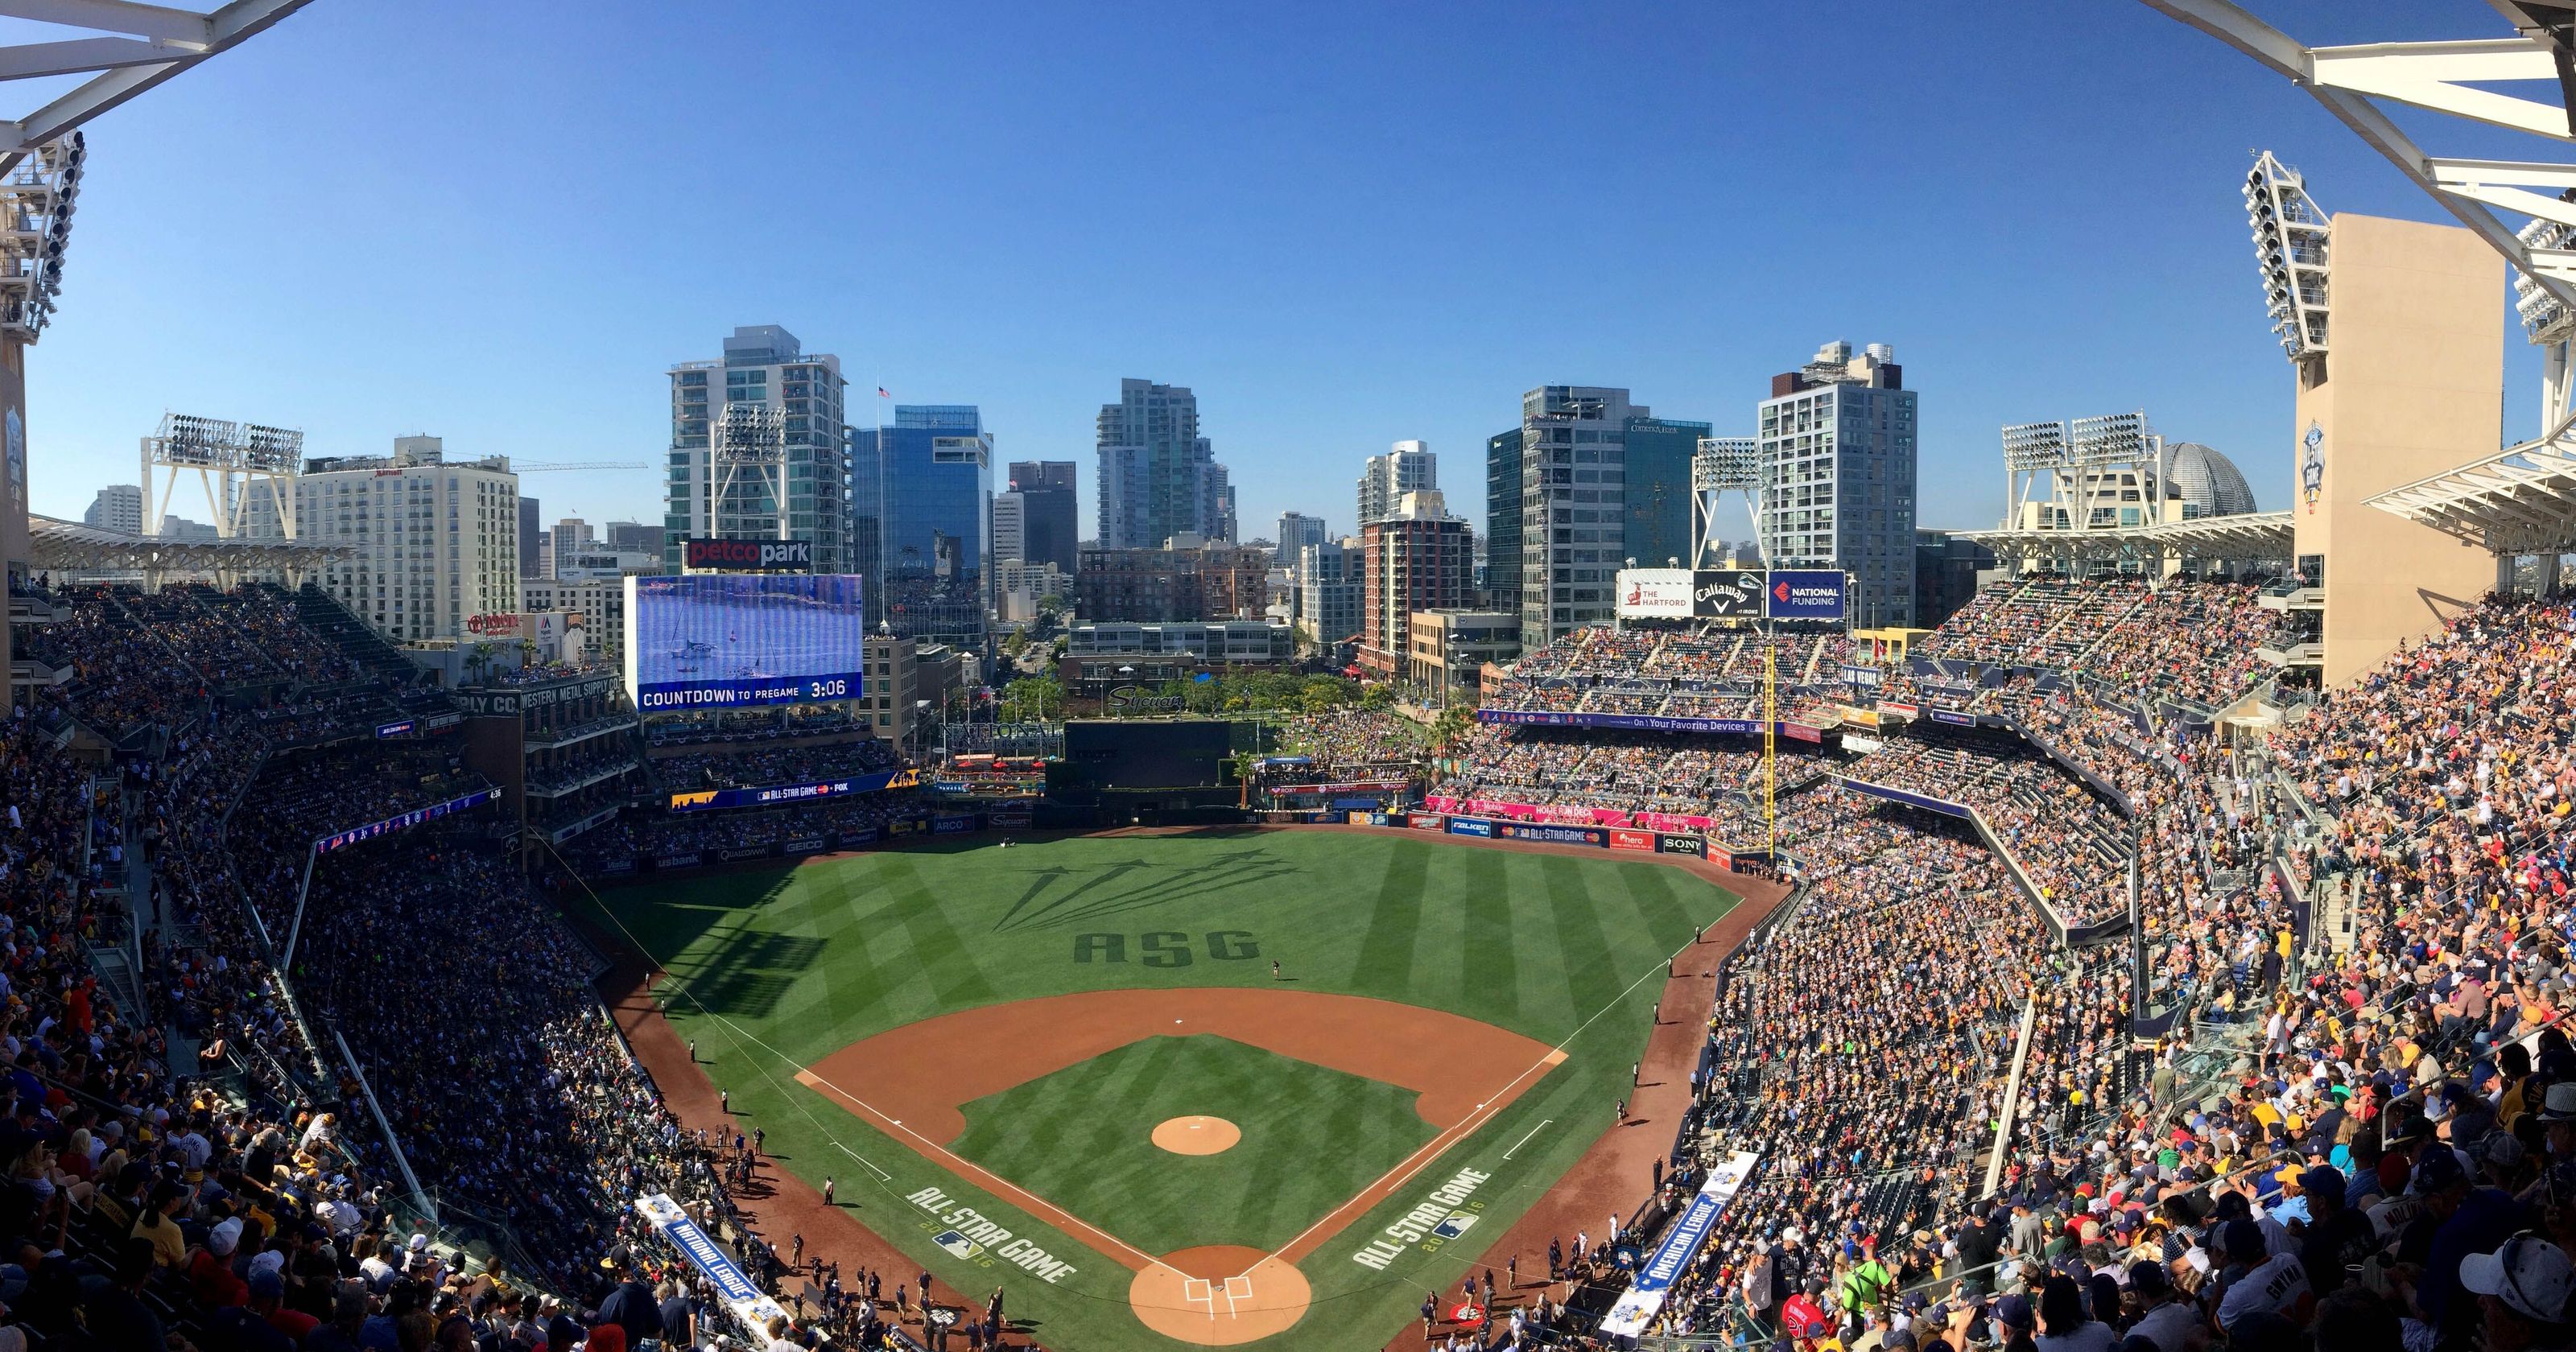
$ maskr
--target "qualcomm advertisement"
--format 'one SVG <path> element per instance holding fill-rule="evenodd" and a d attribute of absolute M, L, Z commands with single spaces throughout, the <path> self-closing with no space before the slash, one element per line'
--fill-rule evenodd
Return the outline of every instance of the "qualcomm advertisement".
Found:
<path fill-rule="evenodd" d="M 1754 1153 L 1737 1151 L 1713 1171 L 1640 1268 L 1630 1288 L 1611 1308 L 1599 1325 L 1601 1332 L 1620 1337 L 1638 1337 L 1664 1305 L 1673 1287 L 1706 1240 L 1734 1196 L 1741 1190 L 1760 1157 Z"/>
<path fill-rule="evenodd" d="M 866 630 L 859 575 L 703 574 L 626 578 L 627 623 L 624 658 L 627 689 L 637 708 L 646 712 L 853 699 L 862 695 L 862 656 Z"/>
<path fill-rule="evenodd" d="M 317 854 L 347 847 L 368 839 L 395 832 L 499 799 L 500 790 L 487 788 L 423 808 L 410 811 L 383 820 L 316 838 L 312 844 L 312 851 Z"/>
<path fill-rule="evenodd" d="M 1837 570 L 1774 570 L 1768 574 L 1767 617 L 1777 619 L 1841 620 L 1845 615 L 1845 574 Z"/>

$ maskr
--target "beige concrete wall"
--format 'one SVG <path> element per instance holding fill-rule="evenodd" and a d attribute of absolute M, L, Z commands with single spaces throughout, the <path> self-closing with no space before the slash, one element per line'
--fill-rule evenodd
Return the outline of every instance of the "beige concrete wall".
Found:
<path fill-rule="evenodd" d="M 2363 504 L 2365 498 L 2499 448 L 2506 274 L 2501 258 L 2466 229 L 2348 214 L 2333 219 L 2331 332 L 2324 380 L 2299 391 L 2288 459 L 2298 554 L 2325 556 L 2325 680 L 2330 687 L 2348 686 L 2404 641 L 2425 636 L 2493 586 L 2492 556 L 2453 537 Z M 2322 490 L 2312 505 L 2300 476 L 2310 424 L 2322 432 Z"/>

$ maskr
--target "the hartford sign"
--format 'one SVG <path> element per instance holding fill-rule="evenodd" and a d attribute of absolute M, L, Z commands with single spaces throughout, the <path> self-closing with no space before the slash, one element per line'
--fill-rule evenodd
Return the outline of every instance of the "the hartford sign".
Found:
<path fill-rule="evenodd" d="M 684 568 L 695 571 L 806 572 L 812 568 L 812 545 L 810 540 L 776 540 L 689 538 L 684 545 Z"/>

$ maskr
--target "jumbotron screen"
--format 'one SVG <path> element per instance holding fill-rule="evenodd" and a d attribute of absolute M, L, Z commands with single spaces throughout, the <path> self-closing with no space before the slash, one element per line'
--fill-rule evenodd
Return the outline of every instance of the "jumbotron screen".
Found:
<path fill-rule="evenodd" d="M 866 632 L 860 575 L 704 574 L 679 576 L 638 576 L 626 578 L 627 616 L 624 657 L 626 686 L 638 709 L 646 712 L 853 699 L 862 695 L 863 646 Z"/>

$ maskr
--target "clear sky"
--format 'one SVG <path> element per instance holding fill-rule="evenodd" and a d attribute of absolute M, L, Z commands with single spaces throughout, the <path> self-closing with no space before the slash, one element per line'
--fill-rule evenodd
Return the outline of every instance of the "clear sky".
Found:
<path fill-rule="evenodd" d="M 2301 168 L 2324 207 L 2439 220 L 2438 208 L 2304 95 L 2226 47 L 2128 0 L 1852 6 L 1400 4 L 1014 6 L 320 0 L 272 31 L 93 123 L 61 314 L 30 358 L 35 508 L 76 518 L 98 485 L 137 479 L 137 442 L 167 409 L 302 427 L 315 453 L 382 452 L 399 433 L 442 434 L 451 452 L 659 464 L 668 439 L 666 366 L 713 355 L 732 325 L 776 321 L 844 361 L 858 422 L 880 383 L 902 402 L 981 404 L 1002 459 L 1075 459 L 1091 531 L 1092 417 L 1125 376 L 1193 386 L 1251 539 L 1296 508 L 1348 531 L 1359 462 L 1404 437 L 1430 441 L 1455 510 L 1482 520 L 1482 438 L 1517 423 L 1519 393 L 1542 382 L 1625 385 L 1656 412 L 1746 434 L 1768 379 L 1831 339 L 1891 342 L 1922 402 L 1922 524 L 1987 527 L 2002 511 L 1998 424 L 2142 408 L 2168 437 L 2212 443 L 2242 464 L 2266 508 L 2289 502 L 2291 374 L 2265 323 L 2238 187 L 2258 146 Z M 2479 0 L 2259 0 L 2263 16 L 2309 43 L 2504 34 Z M 528 475 L 547 517 L 659 519 L 659 470 Z M 2507 342 L 2507 434 L 2533 433 L 2537 364 L 2516 331 Z M 2444 131 L 2436 152 L 2529 156 L 2527 142 Z"/>

